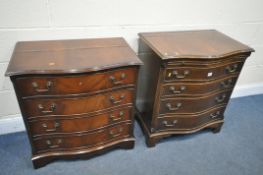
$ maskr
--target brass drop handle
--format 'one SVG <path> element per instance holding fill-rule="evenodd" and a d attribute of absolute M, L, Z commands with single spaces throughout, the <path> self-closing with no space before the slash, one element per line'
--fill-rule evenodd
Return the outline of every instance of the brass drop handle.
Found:
<path fill-rule="evenodd" d="M 32 82 L 32 85 L 36 92 L 43 93 L 50 91 L 51 88 L 53 84 L 52 81 L 47 81 L 46 86 L 46 88 L 44 89 L 38 88 L 38 83 L 36 82 Z"/>
<path fill-rule="evenodd" d="M 212 113 L 211 112 L 210 116 L 212 119 L 216 118 L 220 115 L 220 111 L 216 111 L 218 112 Z"/>
<path fill-rule="evenodd" d="M 114 96 L 110 96 L 110 101 L 114 104 L 118 104 L 122 102 L 125 98 L 125 96 L 126 95 L 122 94 L 119 99 L 120 100 L 116 100 Z"/>
<path fill-rule="evenodd" d="M 39 109 L 41 113 L 46 114 L 55 112 L 56 108 L 56 104 L 54 103 L 52 103 L 50 107 L 50 110 L 45 110 L 45 109 L 42 104 L 40 104 L 38 105 L 38 109 Z"/>
<path fill-rule="evenodd" d="M 232 79 L 229 79 L 220 83 L 222 88 L 227 88 L 231 86 L 233 81 Z"/>
<path fill-rule="evenodd" d="M 182 79 L 186 77 L 186 76 L 190 74 L 190 71 L 188 70 L 184 70 L 183 74 L 179 74 L 178 71 L 175 70 L 172 72 L 173 76 L 174 74 L 177 79 Z"/>
<path fill-rule="evenodd" d="M 124 116 L 124 112 L 122 111 L 119 112 L 119 117 L 117 117 L 112 114 L 110 114 L 110 117 L 111 121 L 115 121 L 122 120 Z"/>
<path fill-rule="evenodd" d="M 168 124 L 168 120 L 167 122 L 166 120 L 162 122 L 164 126 L 168 127 L 172 127 L 176 125 L 177 124 L 177 120 L 173 120 L 171 124 Z"/>
<path fill-rule="evenodd" d="M 121 79 L 121 80 L 117 80 L 114 76 L 110 76 L 109 78 L 114 85 L 118 85 L 123 84 L 123 81 L 121 81 L 126 78 L 126 74 L 125 73 L 121 73 L 120 77 Z"/>
<path fill-rule="evenodd" d="M 52 141 L 48 139 L 47 141 L 46 139 L 46 144 L 47 144 L 49 148 L 58 148 L 62 142 L 62 139 L 57 139 L 56 143 L 52 143 Z"/>
<path fill-rule="evenodd" d="M 226 94 L 222 94 L 221 96 L 215 98 L 216 102 L 218 102 L 219 103 L 224 101 L 226 97 Z"/>
<path fill-rule="evenodd" d="M 52 129 L 47 129 L 48 128 L 47 124 L 45 123 L 42 124 L 42 127 L 45 128 L 46 128 L 46 130 L 44 131 L 49 132 L 53 132 L 57 130 L 57 129 L 60 125 L 60 123 L 58 122 L 54 122 L 54 128 Z"/>
<path fill-rule="evenodd" d="M 120 136 L 122 134 L 123 130 L 122 126 L 121 128 L 118 129 L 117 133 L 115 133 L 112 129 L 109 133 L 110 138 L 114 138 Z"/>
<path fill-rule="evenodd" d="M 186 90 L 186 87 L 185 86 L 181 86 L 179 89 L 181 90 L 176 90 L 174 86 L 170 86 L 169 90 L 174 94 L 178 94 L 183 93 L 181 92 Z"/>
<path fill-rule="evenodd" d="M 232 73 L 237 71 L 238 65 L 239 64 L 233 64 L 235 65 L 230 65 L 225 68 L 228 73 Z"/>
<path fill-rule="evenodd" d="M 166 106 L 168 109 L 168 110 L 173 111 L 178 110 L 182 105 L 182 103 L 178 103 L 177 102 L 176 107 L 172 107 L 171 103 L 167 103 Z"/>

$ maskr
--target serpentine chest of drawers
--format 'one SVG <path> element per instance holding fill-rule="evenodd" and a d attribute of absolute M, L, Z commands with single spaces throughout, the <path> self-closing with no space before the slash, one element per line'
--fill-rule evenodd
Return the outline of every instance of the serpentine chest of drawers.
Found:
<path fill-rule="evenodd" d="M 94 39 L 72 40 L 18 42 L 16 46 L 8 68 L 6 74 L 11 77 L 18 100 L 31 145 L 32 149 L 32 160 L 35 168 L 43 166 L 54 159 L 88 157 L 104 152 L 107 150 L 117 147 L 129 149 L 134 147 L 133 125 L 134 103 L 138 68 L 141 62 L 125 41 L 121 38 L 105 38 L 103 39 Z"/>
<path fill-rule="evenodd" d="M 140 73 L 138 89 L 141 89 L 137 94 L 137 102 L 138 118 L 146 136 L 146 142 L 149 147 L 155 146 L 156 142 L 162 138 L 175 134 L 185 134 L 195 132 L 205 128 L 211 128 L 215 133 L 219 132 L 224 120 L 224 112 L 242 67 L 246 59 L 254 50 L 246 45 L 242 44 L 215 30 L 203 30 L 199 31 L 169 32 L 140 33 L 139 56 L 144 63 Z"/>

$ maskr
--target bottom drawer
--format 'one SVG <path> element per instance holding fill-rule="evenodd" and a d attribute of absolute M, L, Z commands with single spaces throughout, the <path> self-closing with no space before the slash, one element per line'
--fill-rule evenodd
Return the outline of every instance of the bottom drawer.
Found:
<path fill-rule="evenodd" d="M 157 130 L 186 130 L 193 129 L 197 127 L 201 126 L 212 121 L 223 119 L 223 115 L 225 108 L 225 106 L 221 106 L 208 111 L 198 115 L 179 115 L 167 116 L 160 118 L 158 118 L 157 125 Z"/>
<path fill-rule="evenodd" d="M 33 140 L 34 149 L 36 153 L 41 153 L 49 151 L 55 151 L 53 150 L 59 151 L 77 149 L 86 148 L 106 143 L 130 136 L 132 128 L 132 124 L 128 123 L 125 123 L 118 125 L 104 129 L 94 132 L 79 134 L 74 134 L 69 136 L 61 135 L 57 135 L 46 137 L 40 137 Z"/>

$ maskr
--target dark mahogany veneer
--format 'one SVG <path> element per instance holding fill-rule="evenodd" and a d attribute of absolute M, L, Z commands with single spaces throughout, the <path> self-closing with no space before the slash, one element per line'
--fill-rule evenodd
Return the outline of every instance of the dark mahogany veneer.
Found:
<path fill-rule="evenodd" d="M 148 147 L 155 146 L 156 142 L 162 138 L 175 134 L 184 134 L 196 132 L 204 128 L 212 128 L 214 132 L 219 132 L 223 122 L 225 108 L 227 104 L 246 58 L 255 50 L 215 30 L 202 30 L 198 31 L 166 32 L 140 33 L 139 56 L 144 63 L 140 75 L 138 88 L 140 89 L 137 96 L 137 115 L 146 137 Z"/>
<path fill-rule="evenodd" d="M 123 38 L 105 38 L 102 39 L 64 40 L 50 41 L 40 41 L 18 42 L 13 53 L 6 75 L 11 77 L 14 86 L 28 134 L 32 149 L 32 160 L 35 168 L 41 167 L 55 159 L 60 159 L 88 157 L 102 153 L 113 148 L 119 147 L 128 149 L 133 148 L 135 140 L 133 134 L 134 112 L 135 93 L 136 89 L 138 69 L 142 63 L 128 45 Z"/>

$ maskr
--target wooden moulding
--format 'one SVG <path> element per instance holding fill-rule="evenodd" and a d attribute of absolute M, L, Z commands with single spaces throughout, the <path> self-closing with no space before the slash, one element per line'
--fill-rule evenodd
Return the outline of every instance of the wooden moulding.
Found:
<path fill-rule="evenodd" d="M 70 159 L 68 160 L 77 159 L 86 159 L 91 158 L 95 156 L 103 154 L 113 149 L 119 148 L 126 149 L 134 149 L 135 139 L 134 137 L 128 137 L 130 138 L 125 138 L 116 140 L 116 141 L 101 145 L 99 145 L 92 147 L 85 148 L 78 150 L 64 151 L 60 151 L 48 152 L 46 153 L 33 155 L 31 160 L 32 160 L 34 168 L 38 168 L 42 167 L 51 162 L 55 160 L 62 159 Z"/>

